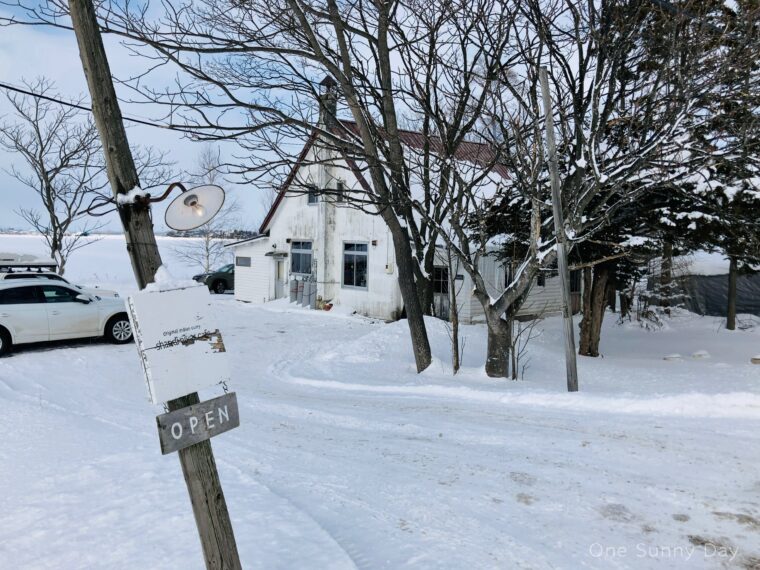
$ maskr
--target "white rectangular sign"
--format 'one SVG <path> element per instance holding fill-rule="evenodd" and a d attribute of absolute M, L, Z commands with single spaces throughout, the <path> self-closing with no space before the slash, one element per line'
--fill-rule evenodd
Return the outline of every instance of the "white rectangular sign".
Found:
<path fill-rule="evenodd" d="M 218 325 L 210 309 L 210 293 L 204 285 L 164 291 L 142 291 L 129 297 L 128 304 L 132 328 L 147 382 L 151 403 L 162 403 L 229 380 L 229 368 L 228 357 Z"/>

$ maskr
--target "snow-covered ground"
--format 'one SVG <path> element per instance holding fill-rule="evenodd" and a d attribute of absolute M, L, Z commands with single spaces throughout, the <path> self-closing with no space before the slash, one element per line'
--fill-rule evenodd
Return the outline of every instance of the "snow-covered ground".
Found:
<path fill-rule="evenodd" d="M 530 364 L 524 381 L 495 381 L 482 374 L 486 336 L 482 326 L 466 326 L 464 368 L 456 377 L 450 374 L 446 329 L 441 321 L 427 321 L 436 361 L 424 374 L 415 375 L 405 322 L 386 324 L 348 315 L 296 309 L 281 301 L 262 306 L 240 304 L 229 295 L 213 297 L 233 363 L 233 383 L 240 405 L 241 427 L 212 440 L 244 568 L 320 569 L 381 568 L 758 568 L 760 561 L 760 368 L 749 359 L 760 352 L 760 331 L 725 332 L 715 319 L 681 315 L 656 332 L 616 324 L 614 314 L 605 320 L 601 359 L 579 359 L 581 393 L 566 394 L 560 323 L 554 318 L 542 322 L 543 334 L 530 344 Z M 94 341 L 30 347 L 0 361 L 0 429 L 4 433 L 0 474 L 0 568 L 202 568 L 202 556 L 177 456 L 160 454 L 154 416 L 164 410 L 149 404 L 134 345 L 112 346 Z M 98 255 L 93 244 L 90 259 L 107 267 L 111 257 Z M 100 269 L 82 264 L 82 278 Z M 12 247 L 0 236 L 0 251 Z M 680 360 L 662 359 L 678 352 Z"/>
<path fill-rule="evenodd" d="M 121 290 L 126 294 L 137 290 L 123 235 L 94 235 L 86 239 L 90 244 L 73 253 L 65 268 L 65 277 L 82 285 Z M 174 238 L 158 236 L 157 240 L 164 264 L 168 266 L 175 277 L 186 278 L 201 272 L 201 267 L 190 265 L 179 257 L 178 252 L 199 243 L 199 238 Z M 43 240 L 39 236 L 28 234 L 0 234 L 0 253 L 30 254 L 49 259 L 50 257 Z M 219 263 L 220 266 L 231 261 L 233 255 L 229 254 L 229 258 Z"/>

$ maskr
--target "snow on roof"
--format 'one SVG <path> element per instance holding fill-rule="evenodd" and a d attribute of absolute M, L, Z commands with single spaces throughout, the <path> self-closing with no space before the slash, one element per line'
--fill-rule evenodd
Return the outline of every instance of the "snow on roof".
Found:
<path fill-rule="evenodd" d="M 226 244 L 223 247 L 225 248 L 234 247 L 254 241 L 269 237 L 269 234 L 260 234 L 255 236 L 241 240 Z"/>

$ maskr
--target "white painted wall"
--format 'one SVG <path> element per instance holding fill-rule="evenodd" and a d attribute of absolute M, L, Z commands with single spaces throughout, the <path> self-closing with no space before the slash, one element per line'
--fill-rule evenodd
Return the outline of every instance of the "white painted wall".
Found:
<path fill-rule="evenodd" d="M 242 244 L 233 248 L 235 257 L 251 257 L 251 267 L 235 266 L 235 298 L 239 300 L 254 303 L 262 303 L 272 299 L 274 292 L 274 268 L 272 258 L 264 256 L 271 247 L 269 238 L 266 237 Z"/>
<path fill-rule="evenodd" d="M 312 242 L 312 259 L 316 264 L 317 294 L 323 301 L 352 308 L 361 314 L 390 320 L 400 317 L 402 305 L 391 237 L 383 221 L 378 217 L 335 201 L 333 197 L 321 197 L 318 204 L 309 204 L 307 195 L 298 189 L 284 197 L 268 226 L 269 237 L 233 246 L 236 256 L 248 256 L 252 258 L 251 267 L 236 267 L 235 295 L 238 300 L 259 303 L 274 299 L 275 260 L 266 253 L 275 251 L 288 253 L 286 260 L 288 274 L 291 267 L 291 242 L 304 240 Z M 343 285 L 343 249 L 346 242 L 368 244 L 368 285 L 366 289 L 353 288 Z M 294 180 L 294 185 L 313 183 L 319 187 L 333 186 L 339 179 L 347 190 L 360 188 L 358 182 L 344 164 L 331 168 L 327 176 L 315 165 L 303 166 Z M 307 162 L 315 157 L 312 150 Z M 295 277 L 288 275 L 288 281 Z"/>
<path fill-rule="evenodd" d="M 322 196 L 317 204 L 310 204 L 302 186 L 311 183 L 321 188 L 333 187 L 340 180 L 348 191 L 361 189 L 358 181 L 343 161 L 336 161 L 334 166 L 311 164 L 301 167 L 291 185 L 295 190 L 284 197 L 268 225 L 269 236 L 232 246 L 236 256 L 251 256 L 251 267 L 236 267 L 235 297 L 240 300 L 255 303 L 267 302 L 275 298 L 275 261 L 266 253 L 287 252 L 284 291 L 288 297 L 291 263 L 291 242 L 304 240 L 312 242 L 312 258 L 316 265 L 317 294 L 324 302 L 351 308 L 364 315 L 390 320 L 400 317 L 403 305 L 398 284 L 392 239 L 386 226 L 380 217 L 337 202 L 332 196 Z M 366 289 L 348 287 L 343 282 L 343 247 L 346 242 L 368 243 L 368 285 Z M 545 287 L 534 285 L 518 315 L 542 314 L 561 310 L 558 278 L 548 278 Z M 456 272 L 464 277 L 456 282 L 461 321 L 466 323 L 484 321 L 483 307 L 472 294 L 472 281 L 464 269 L 460 267 Z M 483 256 L 479 266 L 491 296 L 495 298 L 502 292 L 505 280 L 504 266 L 493 256 Z M 441 249 L 437 254 L 436 265 L 446 267 L 445 251 Z M 316 150 L 312 148 L 305 163 L 314 162 Z"/>

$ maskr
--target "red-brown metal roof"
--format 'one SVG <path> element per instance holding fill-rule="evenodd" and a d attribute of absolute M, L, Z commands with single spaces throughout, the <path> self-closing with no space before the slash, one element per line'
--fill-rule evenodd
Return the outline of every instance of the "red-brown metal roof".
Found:
<path fill-rule="evenodd" d="M 506 178 L 508 173 L 505 165 L 498 162 L 498 156 L 490 145 L 469 141 L 462 141 L 457 146 L 454 153 L 455 159 L 491 168 L 499 176 Z M 310 136 L 288 176 L 279 191 L 277 196 L 259 229 L 259 233 L 264 233 L 273 216 L 315 140 L 317 135 L 316 128 Z M 441 154 L 444 148 L 439 137 L 427 137 L 419 132 L 408 130 L 399 130 L 399 135 L 403 145 L 418 150 L 424 149 L 427 141 L 433 154 Z M 360 136 L 358 127 L 354 121 L 340 120 L 341 127 L 355 136 Z M 346 133 L 337 127 L 333 134 L 340 136 Z M 360 183 L 366 183 L 359 173 Z M 353 170 L 358 174 L 358 169 L 354 166 Z"/>

